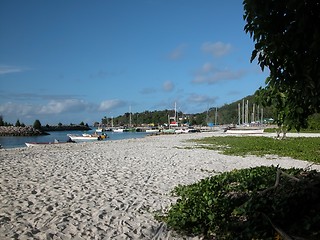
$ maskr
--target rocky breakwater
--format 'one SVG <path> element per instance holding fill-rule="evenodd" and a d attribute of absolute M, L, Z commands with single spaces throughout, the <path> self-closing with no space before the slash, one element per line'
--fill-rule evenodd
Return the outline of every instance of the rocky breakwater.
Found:
<path fill-rule="evenodd" d="M 44 132 L 29 126 L 23 127 L 5 126 L 0 126 L 0 136 L 35 136 L 42 135 L 46 135 L 48 134 Z"/>

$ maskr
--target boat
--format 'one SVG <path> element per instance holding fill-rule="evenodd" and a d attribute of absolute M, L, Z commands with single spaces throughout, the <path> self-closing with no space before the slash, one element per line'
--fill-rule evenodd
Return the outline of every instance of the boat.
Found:
<path fill-rule="evenodd" d="M 68 137 L 73 141 L 78 141 L 76 140 L 81 141 L 88 140 L 102 140 L 107 138 L 108 136 L 104 134 L 99 135 L 95 133 L 96 134 L 89 134 L 85 133 L 81 135 L 68 134 Z"/>
<path fill-rule="evenodd" d="M 175 129 L 163 129 L 161 132 L 165 134 L 174 134 L 175 133 Z"/>
<path fill-rule="evenodd" d="M 112 132 L 117 132 L 118 133 L 123 132 L 126 130 L 122 128 L 117 128 L 112 130 L 114 131 Z"/>
<path fill-rule="evenodd" d="M 188 130 L 180 128 L 181 129 L 175 129 L 175 133 L 177 134 L 186 133 L 188 132 Z"/>
<path fill-rule="evenodd" d="M 103 128 L 98 128 L 95 130 L 97 133 L 101 133 L 107 131 Z"/>
<path fill-rule="evenodd" d="M 161 131 L 157 128 L 153 128 L 149 129 L 146 129 L 146 133 L 158 133 Z"/>
<path fill-rule="evenodd" d="M 49 145 L 57 145 L 69 143 L 73 143 L 75 141 L 70 140 L 66 142 L 61 142 L 55 139 L 53 142 L 25 142 L 25 145 L 28 147 L 40 146 Z"/>
<path fill-rule="evenodd" d="M 245 128 L 230 128 L 225 130 L 225 133 L 230 134 L 263 134 L 264 130 L 264 129 Z"/>

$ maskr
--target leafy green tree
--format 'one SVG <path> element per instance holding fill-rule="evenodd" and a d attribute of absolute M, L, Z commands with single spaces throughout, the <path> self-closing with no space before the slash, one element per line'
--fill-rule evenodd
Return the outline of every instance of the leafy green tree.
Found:
<path fill-rule="evenodd" d="M 0 115 L 0 126 L 4 126 L 5 124 L 4 120 L 3 122 L 3 117 L 4 116 Z"/>
<path fill-rule="evenodd" d="M 18 120 L 20 119 L 18 119 L 15 124 L 16 127 L 20 127 L 21 125 L 20 121 Z"/>
<path fill-rule="evenodd" d="M 40 120 L 37 119 L 37 121 L 36 119 L 33 125 L 33 128 L 40 130 L 41 128 L 41 124 Z"/>
<path fill-rule="evenodd" d="M 308 120 L 309 128 L 311 130 L 320 130 L 320 114 L 315 114 L 311 116 L 310 116 Z"/>
<path fill-rule="evenodd" d="M 279 138 L 281 133 L 283 133 L 282 139 L 286 137 L 286 132 L 291 129 L 290 128 L 290 120 L 292 123 L 292 120 L 288 119 L 287 116 L 290 111 L 287 104 L 288 100 L 288 98 L 286 94 L 282 91 L 276 88 L 271 85 L 267 85 L 265 88 L 261 88 L 255 92 L 256 101 L 263 106 L 273 106 L 273 114 L 276 125 L 277 124 L 278 128 L 277 133 L 277 137 Z M 268 83 L 269 79 L 270 78 L 267 78 L 266 83 Z M 286 127 L 289 126 L 289 128 Z"/>
<path fill-rule="evenodd" d="M 101 122 L 103 125 L 107 125 L 108 123 L 108 119 L 105 115 L 101 120 Z M 99 123 L 98 122 L 98 124 L 99 124 Z"/>
<path fill-rule="evenodd" d="M 84 122 L 82 120 L 80 123 L 81 126 L 84 126 Z"/>
<path fill-rule="evenodd" d="M 270 71 L 270 77 L 267 82 L 267 86 L 277 89 L 287 97 L 286 104 L 287 109 L 285 122 L 290 127 L 294 127 L 299 131 L 301 127 L 307 127 L 307 117 L 312 114 L 320 111 L 320 29 L 317 23 L 320 22 L 320 1 L 284 0 L 280 1 L 272 0 L 244 0 L 244 19 L 246 20 L 245 31 L 249 33 L 255 43 L 255 47 L 252 53 L 251 61 L 257 59 L 262 71 L 267 66 Z"/>

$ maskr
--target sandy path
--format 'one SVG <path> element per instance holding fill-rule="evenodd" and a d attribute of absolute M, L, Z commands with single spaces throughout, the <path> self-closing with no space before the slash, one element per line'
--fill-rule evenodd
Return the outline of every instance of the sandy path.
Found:
<path fill-rule="evenodd" d="M 183 139 L 196 138 L 212 135 L 212 133 L 203 133 L 199 134 L 160 136 L 118 141 L 111 141 L 65 145 L 44 146 L 31 148 L 11 149 L 0 150 L 0 239 L 162 239 L 181 239 L 163 224 L 158 222 L 154 218 L 155 211 L 165 210 L 175 200 L 170 195 L 170 191 L 179 184 L 189 184 L 211 175 L 215 172 L 228 171 L 237 168 L 243 168 L 264 165 L 279 165 L 283 167 L 307 167 L 310 163 L 284 158 L 270 158 L 225 156 L 213 151 L 185 147 L 194 144 L 184 142 Z M 312 166 L 320 170 L 320 166 Z"/>

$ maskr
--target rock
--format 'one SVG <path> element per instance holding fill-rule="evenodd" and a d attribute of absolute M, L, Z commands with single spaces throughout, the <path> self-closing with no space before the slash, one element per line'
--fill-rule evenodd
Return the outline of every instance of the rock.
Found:
<path fill-rule="evenodd" d="M 5 126 L 0 126 L 0 136 L 33 136 L 46 135 L 49 134 L 29 126 L 23 127 Z"/>

